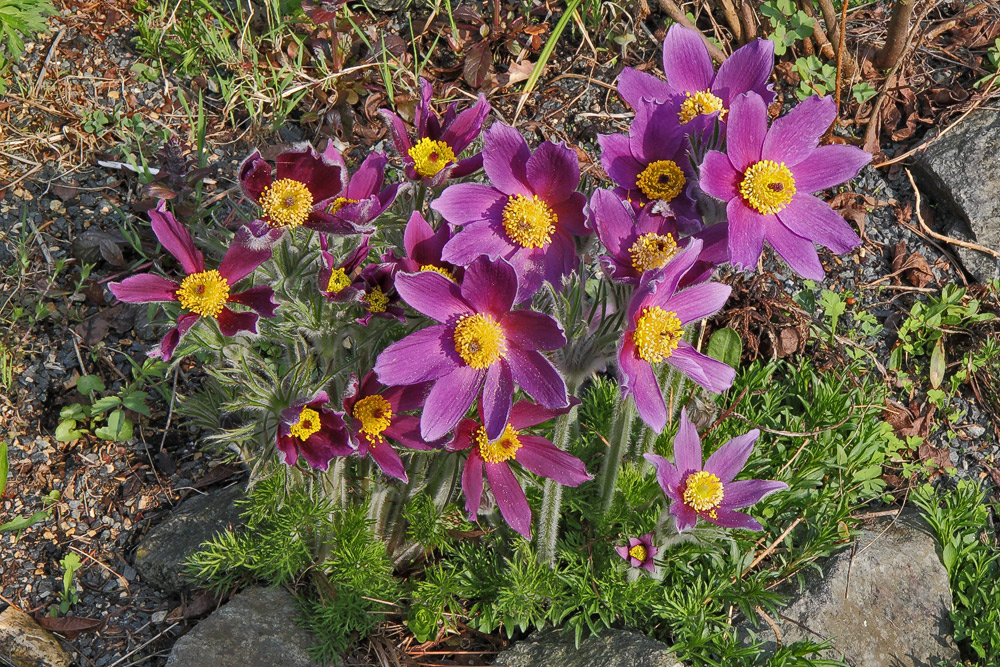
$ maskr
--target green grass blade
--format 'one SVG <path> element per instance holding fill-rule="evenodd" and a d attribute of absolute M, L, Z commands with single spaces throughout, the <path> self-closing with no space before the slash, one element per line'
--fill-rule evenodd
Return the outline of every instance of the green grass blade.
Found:
<path fill-rule="evenodd" d="M 549 59 L 557 46 L 561 34 L 565 29 L 582 0 L 570 0 L 564 13 L 556 25 L 543 48 L 535 65 L 525 85 L 512 122 L 516 122 L 527 98 L 536 85 Z"/>

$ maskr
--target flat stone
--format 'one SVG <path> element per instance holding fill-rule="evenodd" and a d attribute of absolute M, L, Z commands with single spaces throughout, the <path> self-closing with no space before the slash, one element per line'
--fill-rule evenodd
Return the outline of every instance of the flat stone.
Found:
<path fill-rule="evenodd" d="M 135 553 L 135 566 L 141 578 L 167 593 L 178 593 L 190 587 L 191 583 L 183 574 L 187 558 L 199 550 L 204 542 L 228 528 L 242 525 L 239 509 L 234 502 L 244 495 L 241 486 L 234 486 L 187 499 L 173 510 L 165 520 L 151 529 L 140 542 Z"/>
<path fill-rule="evenodd" d="M 916 513 L 905 512 L 893 523 L 885 521 L 863 531 L 853 546 L 821 562 L 822 576 L 812 571 L 807 574 L 804 592 L 781 612 L 781 617 L 773 619 L 781 632 L 783 645 L 806 639 L 816 641 L 829 639 L 834 650 L 823 652 L 823 658 L 836 658 L 843 654 L 849 663 L 858 667 L 928 667 L 941 661 L 958 663 L 961 658 L 952 638 L 953 628 L 949 615 L 952 599 L 948 575 L 936 551 L 936 543 L 925 531 L 922 521 Z M 765 650 L 772 653 L 776 649 L 774 632 L 758 618 L 756 630 L 746 623 L 739 626 L 741 640 L 747 643 L 752 633 L 765 642 Z"/>
<path fill-rule="evenodd" d="M 298 611 L 293 597 L 283 589 L 255 588 L 241 592 L 176 642 L 165 667 L 308 667 L 318 666 L 309 657 L 308 650 L 315 642 L 309 633 L 294 623 Z"/>
<path fill-rule="evenodd" d="M 576 647 L 573 635 L 551 630 L 536 633 L 499 654 L 493 666 L 527 667 L 685 667 L 675 657 L 671 647 L 635 631 L 612 629 L 584 640 Z"/>
<path fill-rule="evenodd" d="M 42 627 L 29 615 L 9 607 L 0 614 L 0 656 L 18 667 L 69 667 L 72 663 L 70 657 L 62 648 L 54 636 Z"/>
<path fill-rule="evenodd" d="M 915 156 L 914 172 L 928 192 L 957 214 L 945 227 L 945 234 L 961 240 L 977 243 L 1000 253 L 1000 197 L 996 196 L 1000 188 L 1000 109 L 979 109 L 972 113 L 941 138 L 932 142 L 926 150 Z M 966 270 L 980 283 L 1000 277 L 1000 262 L 987 254 L 958 246 L 953 246 Z"/>

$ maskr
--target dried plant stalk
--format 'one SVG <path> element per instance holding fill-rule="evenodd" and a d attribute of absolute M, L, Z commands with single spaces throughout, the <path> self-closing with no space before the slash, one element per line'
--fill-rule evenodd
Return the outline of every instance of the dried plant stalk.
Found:
<path fill-rule="evenodd" d="M 883 70 L 891 68 L 897 63 L 905 51 L 909 33 L 909 28 L 915 4 L 913 0 L 894 0 L 885 45 L 876 53 L 875 61 L 876 66 Z"/>

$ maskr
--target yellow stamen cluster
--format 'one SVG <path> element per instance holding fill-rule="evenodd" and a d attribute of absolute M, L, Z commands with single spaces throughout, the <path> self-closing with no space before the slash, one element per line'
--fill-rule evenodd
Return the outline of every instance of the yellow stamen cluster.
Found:
<path fill-rule="evenodd" d="M 633 558 L 642 562 L 646 560 L 648 553 L 646 547 L 642 544 L 637 544 L 629 549 L 628 554 Z"/>
<path fill-rule="evenodd" d="M 724 120 L 727 111 L 724 107 L 722 100 L 718 97 L 707 90 L 694 93 L 686 93 L 686 99 L 682 104 L 678 116 L 681 123 L 686 123 L 700 115 L 706 115 L 715 112 L 720 112 L 719 119 Z"/>
<path fill-rule="evenodd" d="M 307 219 L 313 207 L 313 195 L 304 183 L 291 179 L 281 179 L 272 183 L 264 189 L 259 201 L 266 221 L 269 225 L 275 228 L 293 228 L 302 225 Z"/>
<path fill-rule="evenodd" d="M 343 268 L 333 268 L 326 288 L 326 292 L 336 294 L 350 285 L 351 279 Z"/>
<path fill-rule="evenodd" d="M 673 160 L 658 160 L 649 164 L 637 177 L 637 186 L 649 199 L 670 201 L 681 193 L 686 182 L 685 176 L 682 170 Z"/>
<path fill-rule="evenodd" d="M 290 435 L 297 437 L 304 442 L 312 435 L 319 431 L 321 427 L 320 415 L 316 410 L 309 408 L 303 408 L 300 413 L 298 422 L 290 427 Z"/>
<path fill-rule="evenodd" d="M 643 310 L 636 323 L 636 327 L 633 333 L 633 340 L 636 346 L 638 355 L 647 362 L 658 363 L 671 356 L 676 349 L 683 334 L 680 321 L 674 312 L 667 311 L 657 306 L 647 306 Z"/>
<path fill-rule="evenodd" d="M 423 138 L 408 150 L 408 155 L 414 162 L 414 169 L 421 176 L 427 178 L 433 177 L 449 164 L 456 161 L 452 148 L 445 142 L 428 138 Z"/>
<path fill-rule="evenodd" d="M 511 241 L 525 248 L 544 247 L 551 242 L 551 236 L 555 231 L 555 225 L 558 221 L 557 215 L 545 202 L 539 199 L 537 195 L 529 197 L 520 194 L 510 196 L 508 202 L 502 211 L 502 219 L 505 231 Z"/>
<path fill-rule="evenodd" d="M 514 430 L 509 423 L 499 438 L 490 442 L 486 434 L 485 428 L 481 428 L 476 432 L 475 439 L 482 457 L 487 463 L 501 463 L 514 458 L 518 449 L 522 446 L 518 437 L 520 431 Z"/>
<path fill-rule="evenodd" d="M 796 192 L 794 176 L 784 163 L 778 163 L 768 160 L 760 160 L 748 168 L 740 185 L 740 194 L 749 205 L 761 213 L 766 214 L 773 214 L 782 210 L 789 204 Z"/>
<path fill-rule="evenodd" d="M 717 518 L 716 511 L 720 506 L 724 496 L 724 485 L 716 475 L 705 471 L 699 471 L 692 474 L 687 478 L 683 498 L 684 504 L 698 512 L 707 513 L 713 518 Z"/>
<path fill-rule="evenodd" d="M 640 236 L 629 249 L 633 266 L 639 273 L 664 267 L 678 252 L 678 247 L 672 235 L 661 235 L 653 233 L 647 233 Z"/>
<path fill-rule="evenodd" d="M 228 282 L 216 269 L 187 275 L 175 293 L 181 305 L 185 309 L 203 316 L 216 318 L 220 314 L 229 298 L 230 290 Z"/>
<path fill-rule="evenodd" d="M 361 431 L 372 444 L 384 442 L 382 434 L 390 425 L 393 414 L 388 400 L 379 395 L 370 395 L 356 402 L 352 411 L 353 416 L 361 422 Z"/>
<path fill-rule="evenodd" d="M 335 214 L 344 206 L 350 204 L 357 203 L 358 200 L 346 198 L 347 197 L 337 197 L 330 205 L 327 212 L 330 214 Z"/>
<path fill-rule="evenodd" d="M 450 271 L 442 267 L 437 266 L 429 264 L 424 264 L 419 267 L 419 271 L 432 271 L 437 273 L 454 282 L 455 281 L 454 277 Z"/>
<path fill-rule="evenodd" d="M 478 370 L 487 368 L 507 354 L 506 341 L 502 328 L 490 315 L 474 314 L 472 315 L 463 315 L 456 324 L 454 334 L 455 349 L 467 365 Z"/>
<path fill-rule="evenodd" d="M 362 299 L 367 305 L 370 312 L 375 313 L 382 313 L 386 311 L 389 302 L 389 298 L 385 294 L 379 286 L 374 286 Z"/>

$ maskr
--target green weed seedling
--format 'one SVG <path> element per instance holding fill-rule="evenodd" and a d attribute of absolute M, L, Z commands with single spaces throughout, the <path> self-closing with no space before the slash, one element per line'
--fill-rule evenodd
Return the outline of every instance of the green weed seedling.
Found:
<path fill-rule="evenodd" d="M 810 17 L 802 10 L 798 8 L 793 0 L 768 0 L 760 5 L 760 12 L 769 19 L 772 27 L 772 32 L 766 36 L 775 43 L 775 55 L 780 56 L 785 54 L 791 45 L 811 35 L 813 31 L 814 19 Z"/>
<path fill-rule="evenodd" d="M 82 562 L 76 552 L 71 551 L 59 562 L 64 570 L 62 583 L 63 583 L 62 589 L 58 592 L 60 599 L 58 607 L 53 607 L 48 614 L 52 617 L 67 614 L 72 607 L 78 603 L 79 599 L 76 586 L 73 579 L 75 574 L 82 566 Z"/>
<path fill-rule="evenodd" d="M 17 532 L 48 519 L 51 515 L 51 506 L 60 499 L 60 494 L 58 490 L 51 490 L 48 495 L 43 498 L 43 506 L 45 509 L 27 516 L 21 516 L 3 524 L 0 524 L 0 532 Z"/>
<path fill-rule="evenodd" d="M 6 486 L 9 473 L 8 444 L 6 440 L 0 442 L 0 497 L 2 497 Z"/>
<path fill-rule="evenodd" d="M 815 94 L 828 95 L 836 88 L 836 67 L 829 63 L 825 63 L 814 55 L 796 58 L 795 67 L 801 78 L 800 86 L 795 91 L 796 96 L 800 101 L 808 98 Z"/>

